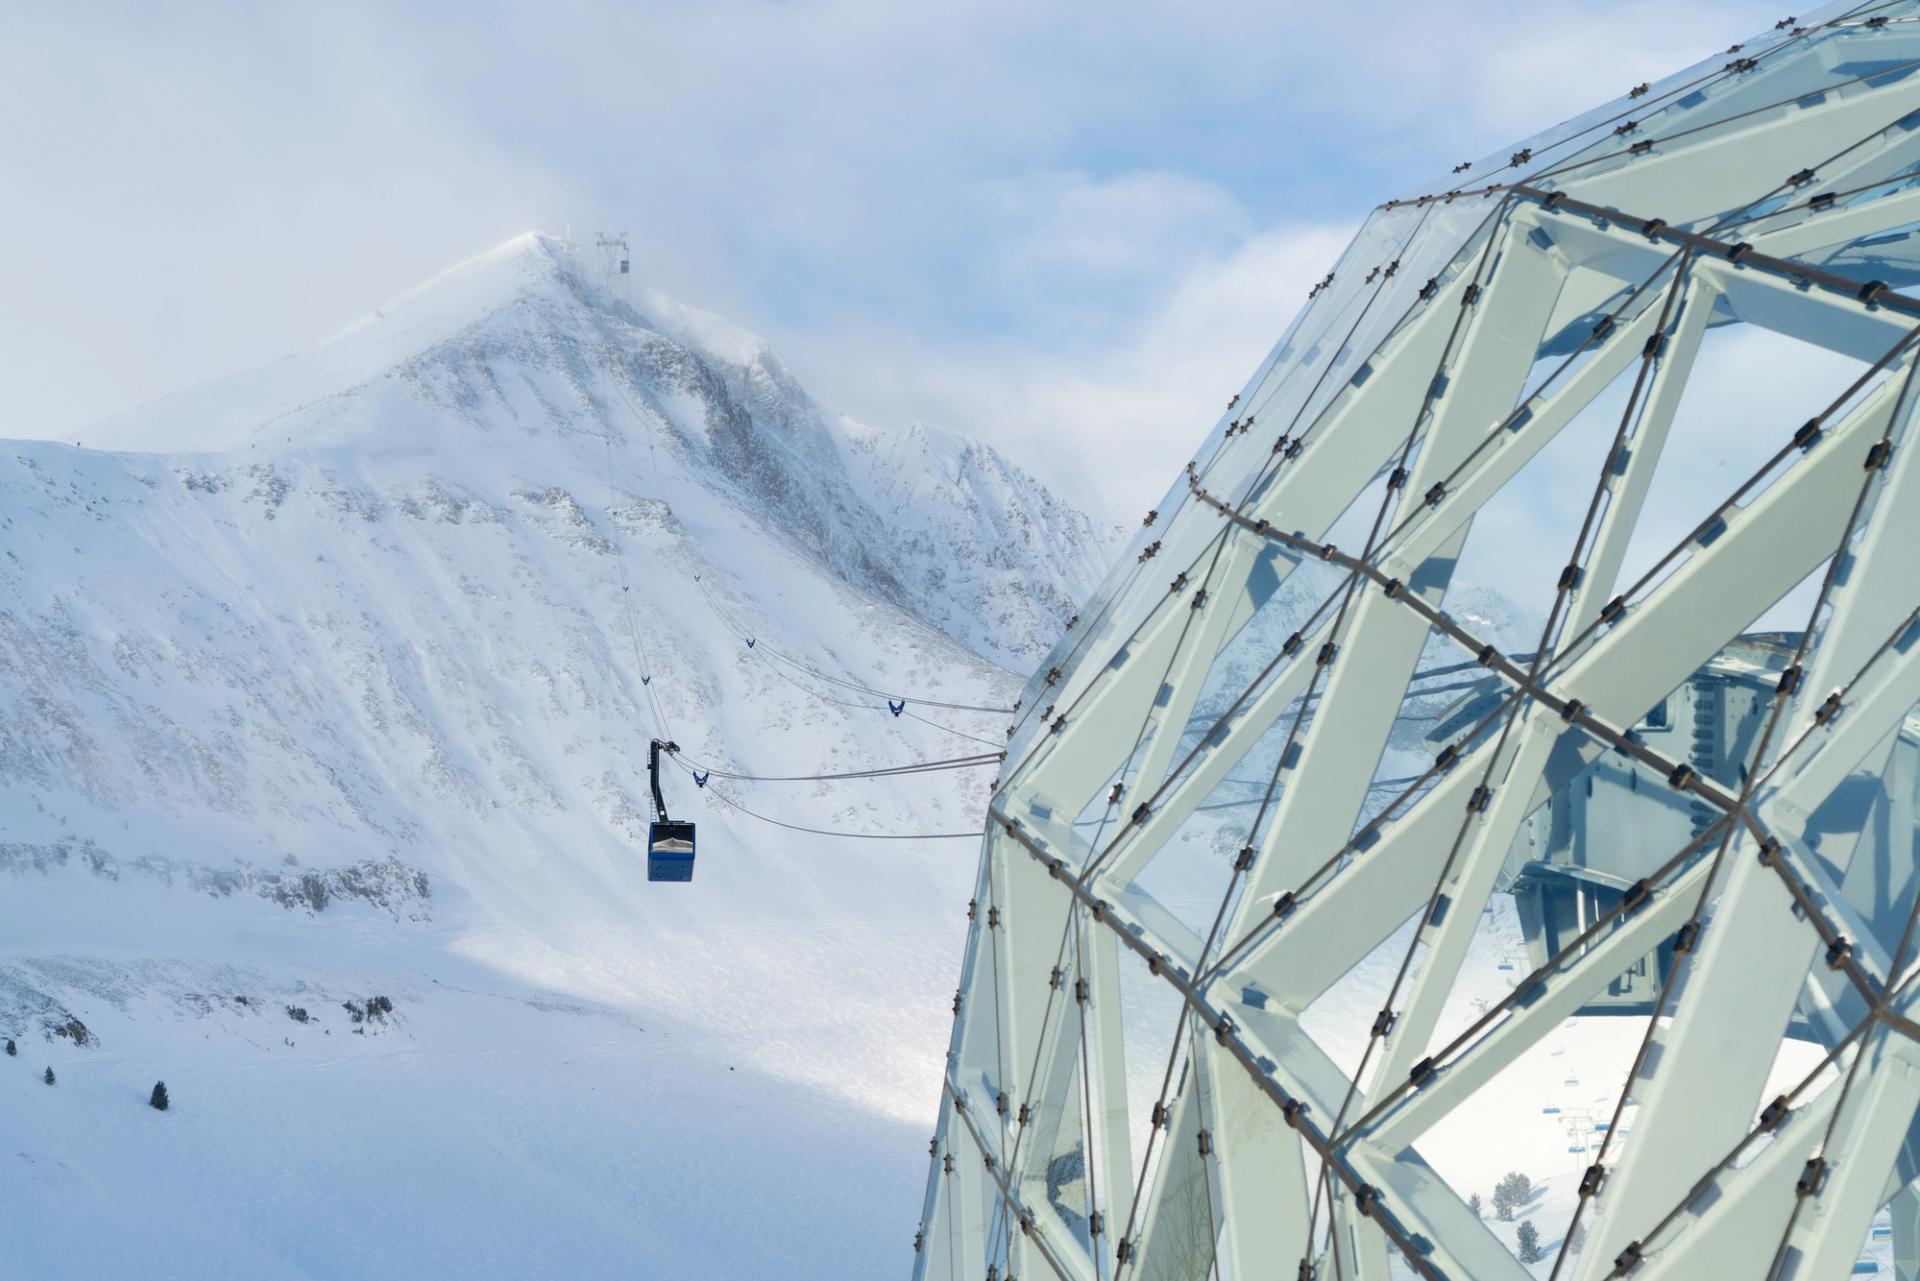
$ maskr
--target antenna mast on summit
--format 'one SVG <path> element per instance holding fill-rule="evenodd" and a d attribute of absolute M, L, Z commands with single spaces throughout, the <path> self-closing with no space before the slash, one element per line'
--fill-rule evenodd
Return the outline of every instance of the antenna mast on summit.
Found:
<path fill-rule="evenodd" d="M 595 251 L 595 274 L 597 283 L 608 289 L 623 291 L 630 268 L 630 256 L 626 231 L 610 234 L 596 232 Z"/>

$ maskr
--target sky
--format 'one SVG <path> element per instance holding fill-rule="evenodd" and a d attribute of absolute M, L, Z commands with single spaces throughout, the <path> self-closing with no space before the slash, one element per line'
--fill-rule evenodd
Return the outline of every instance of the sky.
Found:
<path fill-rule="evenodd" d="M 930 6 L 851 1 L 559 3 L 0 6 L 0 436 L 83 439 L 85 424 L 161 394 L 308 347 L 427 276 L 524 231 L 627 231 L 639 279 L 764 335 L 822 403 L 878 426 L 933 421 L 987 439 L 1099 517 L 1125 519 L 1155 500 L 1375 203 L 1761 30 L 1784 14 L 1752 2 L 1602 4 L 1504 0 L 1348 5 L 1007 2 Z"/>

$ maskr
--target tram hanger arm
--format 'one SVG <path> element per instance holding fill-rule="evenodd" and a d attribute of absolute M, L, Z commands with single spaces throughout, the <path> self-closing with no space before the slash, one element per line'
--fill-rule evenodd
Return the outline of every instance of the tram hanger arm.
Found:
<path fill-rule="evenodd" d="M 663 747 L 670 753 L 677 753 L 679 749 L 677 743 L 656 738 L 650 741 L 649 768 L 650 783 L 657 819 L 662 822 L 669 821 L 669 815 L 665 806 L 659 778 L 660 754 Z"/>

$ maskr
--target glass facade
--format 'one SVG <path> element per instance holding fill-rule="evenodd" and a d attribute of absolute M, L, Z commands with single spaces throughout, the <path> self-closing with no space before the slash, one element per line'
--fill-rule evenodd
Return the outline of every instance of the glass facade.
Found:
<path fill-rule="evenodd" d="M 1912 1279 L 1920 1265 L 1917 970 L 1916 805 L 1920 803 L 1920 463 L 1911 447 L 1920 304 L 1920 4 L 1843 5 L 1798 18 L 1378 207 L 1211 431 L 1023 696 L 991 813 L 916 1262 L 916 1277 L 1746 1277 L 1843 1275 L 1864 1257 Z"/>

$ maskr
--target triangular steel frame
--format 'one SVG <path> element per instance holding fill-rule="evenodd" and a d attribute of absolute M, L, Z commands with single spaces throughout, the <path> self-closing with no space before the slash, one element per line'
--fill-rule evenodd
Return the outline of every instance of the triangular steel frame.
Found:
<path fill-rule="evenodd" d="M 1920 971 L 1911 927 L 1892 939 L 1862 923 L 1843 848 L 1820 844 L 1812 820 L 1850 778 L 1892 770 L 1920 692 L 1920 451 L 1912 448 L 1920 322 L 1920 179 L 1920 3 L 1879 3 L 1797 20 L 1526 143 L 1441 190 L 1381 206 L 1208 438 L 1114 574 L 1029 684 L 990 812 L 915 1262 L 915 1281 L 1429 1277 L 1513 1281 L 1534 1275 L 1418 1156 L 1418 1138 L 1636 959 L 1665 943 L 1680 952 L 1630 1079 L 1639 1138 L 1593 1163 L 1553 1277 L 1820 1278 L 1844 1275 L 1883 1206 L 1920 1234 L 1910 1135 L 1920 1098 Z M 1638 764 L 1712 817 L 1693 842 L 1661 854 L 1619 903 L 1464 1032 L 1441 1027 L 1441 1010 L 1522 826 L 1570 770 L 1609 752 Z M 1855 359 L 1866 372 L 1763 425 L 1779 449 L 1645 575 L 1621 580 L 1669 429 L 1708 329 L 1743 322 Z M 1450 577 L 1476 519 L 1604 390 L 1630 388 L 1599 477 L 1569 499 L 1579 524 L 1536 652 L 1507 654 L 1447 612 Z M 1751 773 L 1728 785 L 1633 732 L 1645 713 L 1809 578 L 1818 601 L 1779 673 Z M 1273 780 L 1205 935 L 1139 883 L 1248 752 L 1279 735 Z M 1483 723 L 1382 809 L 1368 801 L 1403 692 L 1434 635 L 1495 677 L 1502 697 Z M 1301 1026 L 1302 1011 L 1411 922 L 1422 963 L 1402 966 L 1357 1071 L 1348 1073 Z M 1143 966 L 1181 1001 L 1151 1119 L 1128 1099 L 1121 966 Z M 1232 698 L 1216 699 L 1222 655 L 1277 590 L 1310 566 L 1332 590 Z M 1824 1008 L 1825 1072 L 1773 1105 L 1761 1097 L 1785 1022 L 1812 992 Z M 1325 540 L 1358 509 L 1365 539 L 1345 548 Z M 1889 875 L 1913 893 L 1913 842 Z"/>

